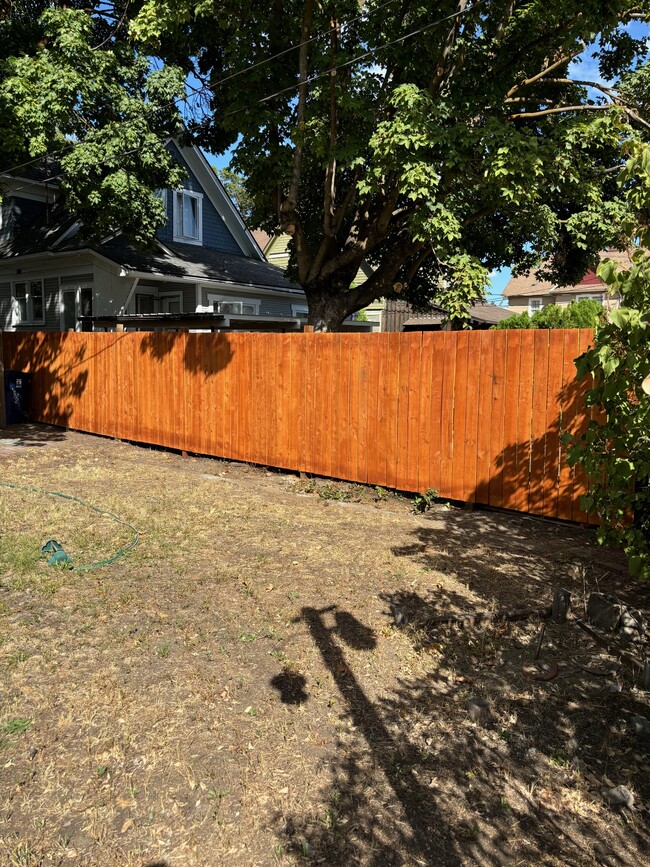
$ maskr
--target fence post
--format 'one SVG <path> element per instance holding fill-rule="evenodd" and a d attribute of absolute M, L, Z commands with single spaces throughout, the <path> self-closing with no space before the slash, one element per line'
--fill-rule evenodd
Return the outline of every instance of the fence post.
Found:
<path fill-rule="evenodd" d="M 4 372 L 3 349 L 3 339 L 4 331 L 0 327 L 0 429 L 6 428 L 6 416 L 5 395 Z"/>
<path fill-rule="evenodd" d="M 314 326 L 310 325 L 307 325 L 303 326 L 303 332 L 306 333 L 313 333 L 314 331 Z"/>

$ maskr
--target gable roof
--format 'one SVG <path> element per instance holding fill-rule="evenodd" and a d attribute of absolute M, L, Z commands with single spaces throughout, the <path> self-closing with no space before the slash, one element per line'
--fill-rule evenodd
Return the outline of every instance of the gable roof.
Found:
<path fill-rule="evenodd" d="M 200 184 L 205 193 L 223 219 L 227 227 L 244 254 L 264 262 L 264 255 L 261 248 L 246 225 L 239 212 L 216 174 L 199 148 L 194 146 L 188 147 L 183 146 L 177 139 L 171 139 Z"/>
<path fill-rule="evenodd" d="M 478 324 L 495 324 L 502 320 L 511 316 L 511 311 L 491 303 L 480 303 L 472 306 L 468 312 L 472 321 Z M 413 314 L 404 322 L 404 326 L 411 326 L 427 324 L 435 325 L 443 322 L 447 315 L 443 308 L 438 305 L 432 304 L 431 311 L 419 314 Z"/>
<path fill-rule="evenodd" d="M 579 292 L 584 286 L 606 286 L 593 270 L 589 270 L 578 284 L 560 287 L 547 280 L 537 277 L 537 271 L 532 271 L 527 275 L 521 275 L 512 277 L 503 290 L 502 295 L 507 298 L 523 296 L 527 297 L 551 294 L 574 293 Z M 599 256 L 601 261 L 607 258 L 624 265 L 629 265 L 631 261 L 631 251 L 622 252 L 613 251 L 600 251 Z"/>

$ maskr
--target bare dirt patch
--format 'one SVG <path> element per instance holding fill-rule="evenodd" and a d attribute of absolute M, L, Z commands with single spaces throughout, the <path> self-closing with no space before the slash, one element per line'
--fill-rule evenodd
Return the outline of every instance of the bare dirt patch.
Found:
<path fill-rule="evenodd" d="M 572 591 L 576 605 L 592 589 L 612 591 L 646 609 L 647 595 L 629 580 L 620 557 L 595 545 L 594 532 L 516 516 L 435 507 L 423 515 L 411 514 L 411 503 L 374 490 L 339 487 L 225 462 L 194 458 L 42 427 L 5 431 L 0 439 L 0 481 L 68 493 L 126 519 L 143 533 L 137 549 L 108 567 L 85 573 L 49 568 L 37 551 L 46 539 L 57 538 L 80 566 L 118 550 L 129 536 L 124 529 L 72 502 L 0 487 L 0 864 L 13 865 L 263 865 L 305 863 L 340 865 L 640 864 L 649 861 L 647 813 L 650 790 L 646 744 L 630 725 L 632 715 L 650 716 L 647 698 L 626 668 L 602 675 L 614 661 L 574 627 L 548 625 L 540 655 L 542 666 L 558 665 L 558 675 L 546 682 L 529 675 L 541 628 L 539 622 L 497 623 L 473 630 L 430 626 L 437 614 L 546 605 L 559 584 Z M 620 784 L 635 796 L 632 809 L 607 807 L 601 792 Z M 475 699 L 485 699 L 485 715 L 469 711 Z"/>

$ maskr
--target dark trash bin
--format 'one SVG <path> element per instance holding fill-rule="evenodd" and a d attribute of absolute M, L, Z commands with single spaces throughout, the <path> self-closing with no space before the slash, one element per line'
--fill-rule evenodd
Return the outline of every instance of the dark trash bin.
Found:
<path fill-rule="evenodd" d="M 6 421 L 8 425 L 21 423 L 29 420 L 31 381 L 31 375 L 16 371 L 6 370 L 4 374 Z"/>

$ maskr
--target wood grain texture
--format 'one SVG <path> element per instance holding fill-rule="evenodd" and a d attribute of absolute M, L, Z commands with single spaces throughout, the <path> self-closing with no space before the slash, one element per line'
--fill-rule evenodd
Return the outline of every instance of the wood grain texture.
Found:
<path fill-rule="evenodd" d="M 33 373 L 32 416 L 36 421 L 192 452 L 280 467 L 414 492 L 437 489 L 442 497 L 572 520 L 587 521 L 579 503 L 588 483 L 583 474 L 568 468 L 562 434 L 583 432 L 590 418 L 583 399 L 589 383 L 576 381 L 574 359 L 594 339 L 591 331 L 540 331 L 353 334 L 258 334 L 116 333 L 112 334 L 2 333 L 5 369 Z"/>

